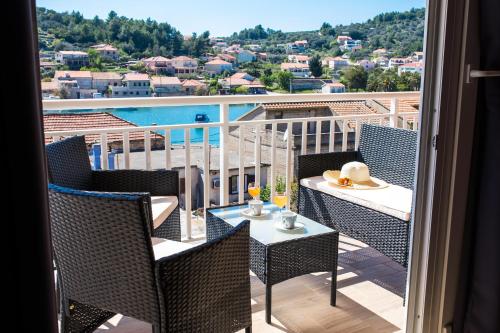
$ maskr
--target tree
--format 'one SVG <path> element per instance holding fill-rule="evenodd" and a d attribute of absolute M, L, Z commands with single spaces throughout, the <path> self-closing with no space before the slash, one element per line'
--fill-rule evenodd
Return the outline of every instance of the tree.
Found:
<path fill-rule="evenodd" d="M 323 73 L 322 68 L 321 60 L 319 56 L 320 55 L 315 55 L 311 57 L 309 61 L 309 68 L 311 72 L 314 77 L 321 77 Z"/>
<path fill-rule="evenodd" d="M 91 68 L 95 68 L 99 70 L 102 70 L 103 68 L 103 59 L 102 59 L 100 54 L 94 49 L 93 50 L 92 48 L 87 51 L 89 58 L 89 63 L 90 63 L 89 67 Z"/>
<path fill-rule="evenodd" d="M 234 90 L 236 94 L 248 94 L 249 92 L 249 87 L 245 86 L 238 86 L 240 87 L 236 87 Z"/>
<path fill-rule="evenodd" d="M 324 22 L 319 30 L 322 36 L 334 36 L 336 35 L 336 31 L 335 30 L 330 23 Z"/>
<path fill-rule="evenodd" d="M 346 70 L 343 75 L 343 81 L 345 81 L 347 86 L 349 90 L 354 90 L 359 91 L 357 90 L 361 89 L 365 90 L 367 86 L 367 82 L 368 74 L 361 66 L 353 66 Z"/>
<path fill-rule="evenodd" d="M 294 77 L 293 74 L 287 71 L 279 71 L 272 75 L 275 76 L 274 81 L 278 84 L 279 88 L 280 88 L 284 90 L 289 90 L 291 81 Z"/>
<path fill-rule="evenodd" d="M 262 84 L 267 87 L 271 87 L 274 82 L 272 75 L 269 75 L 263 74 L 259 79 Z"/>
<path fill-rule="evenodd" d="M 418 73 L 413 72 L 415 73 L 403 72 L 400 78 L 406 85 L 406 90 L 413 91 L 417 91 L 420 89 L 421 81 L 421 75 Z"/>

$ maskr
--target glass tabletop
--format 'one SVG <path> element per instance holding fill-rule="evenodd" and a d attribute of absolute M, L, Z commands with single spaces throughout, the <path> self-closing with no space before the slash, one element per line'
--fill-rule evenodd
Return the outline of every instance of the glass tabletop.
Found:
<path fill-rule="evenodd" d="M 296 230 L 283 230 L 277 227 L 280 223 L 280 217 L 279 208 L 273 204 L 269 203 L 264 203 L 264 210 L 270 211 L 269 216 L 257 218 L 252 218 L 242 215 L 243 210 L 248 209 L 248 205 L 242 205 L 212 209 L 210 210 L 211 214 L 225 221 L 231 225 L 236 226 L 244 220 L 250 219 L 250 236 L 254 239 L 265 245 L 296 239 L 332 232 L 335 230 L 298 214 L 296 222 L 303 224 L 304 228 Z"/>

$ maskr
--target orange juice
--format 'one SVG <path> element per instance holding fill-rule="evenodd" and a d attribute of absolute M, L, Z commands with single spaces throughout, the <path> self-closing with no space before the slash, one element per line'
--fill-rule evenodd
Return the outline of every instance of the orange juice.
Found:
<path fill-rule="evenodd" d="M 278 194 L 274 196 L 273 200 L 274 204 L 280 208 L 280 209 L 284 207 L 287 203 L 287 199 L 288 199 L 286 195 L 284 194 Z"/>
<path fill-rule="evenodd" d="M 254 187 L 248 187 L 248 191 L 249 195 L 253 197 L 254 199 L 260 195 L 260 187 L 256 186 L 252 186 Z"/>

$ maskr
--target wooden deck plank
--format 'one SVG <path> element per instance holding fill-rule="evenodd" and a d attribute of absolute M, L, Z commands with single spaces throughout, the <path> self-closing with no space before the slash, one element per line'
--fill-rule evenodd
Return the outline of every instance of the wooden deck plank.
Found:
<path fill-rule="evenodd" d="M 402 332 L 404 328 L 404 312 L 402 294 L 405 287 L 405 269 L 378 252 L 355 240 L 341 235 L 339 247 L 344 249 L 339 256 L 337 307 L 329 306 L 331 274 L 326 272 L 305 275 L 281 283 L 273 287 L 273 299 L 272 326 L 265 322 L 264 309 L 265 289 L 263 284 L 251 273 L 253 331 L 259 333 L 313 333 L 361 333 L 376 332 L 385 333 Z M 150 325 L 130 318 L 118 316 L 106 323 L 96 332 L 103 333 L 151 333 Z"/>

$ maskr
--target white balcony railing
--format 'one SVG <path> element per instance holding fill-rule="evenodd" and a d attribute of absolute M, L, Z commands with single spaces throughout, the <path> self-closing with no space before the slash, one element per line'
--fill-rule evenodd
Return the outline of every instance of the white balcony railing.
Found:
<path fill-rule="evenodd" d="M 184 150 L 185 170 L 189 170 L 191 165 L 191 150 L 190 129 L 197 128 L 203 130 L 202 155 L 203 170 L 209 170 L 210 154 L 209 128 L 219 128 L 219 157 L 220 179 L 219 200 L 222 205 L 229 204 L 229 149 L 230 129 L 238 128 L 241 134 L 243 129 L 254 128 L 254 141 L 255 183 L 261 184 L 261 148 L 262 130 L 264 126 L 270 127 L 270 182 L 272 191 L 274 191 L 277 172 L 277 143 L 278 125 L 286 126 L 288 135 L 285 148 L 285 175 L 287 190 L 289 194 L 293 178 L 293 153 L 292 126 L 299 123 L 302 129 L 300 136 L 300 153 L 304 155 L 307 151 L 308 136 L 307 131 L 307 123 L 315 123 L 317 129 L 321 129 L 323 123 L 329 123 L 329 133 L 322 133 L 318 130 L 313 135 L 315 142 L 312 149 L 315 153 L 320 153 L 322 145 L 322 136 L 329 136 L 328 151 L 332 152 L 336 149 L 334 139 L 335 134 L 341 134 L 341 151 L 348 150 L 348 134 L 354 132 L 354 149 L 358 147 L 360 123 L 367 122 L 383 123 L 389 126 L 417 129 L 419 115 L 415 112 L 400 112 L 399 104 L 402 99 L 417 99 L 420 92 L 398 92 L 394 93 L 357 93 L 323 94 L 267 95 L 252 95 L 193 97 L 133 98 L 119 99 L 43 100 L 43 107 L 45 111 L 85 109 L 98 109 L 128 107 L 175 106 L 186 105 L 220 105 L 220 122 L 204 123 L 92 129 L 51 132 L 44 133 L 55 142 L 62 137 L 77 135 L 99 135 L 102 147 L 107 147 L 109 134 L 123 134 L 123 165 L 125 169 L 130 169 L 130 132 L 144 132 L 144 145 L 145 169 L 151 169 L 151 132 L 163 131 L 165 139 L 165 169 L 171 169 L 171 130 L 184 130 Z M 229 105 L 235 104 L 256 103 L 324 102 L 345 101 L 383 100 L 391 100 L 390 113 L 381 113 L 303 118 L 268 119 L 245 121 L 229 121 Z M 238 189 L 244 189 L 244 155 L 245 136 L 239 134 L 237 148 L 239 161 L 238 174 Z M 192 181 L 190 172 L 185 172 L 185 212 L 191 212 L 191 189 Z M 204 181 L 204 207 L 209 207 L 210 181 Z M 102 149 L 101 165 L 104 170 L 108 168 L 108 149 Z M 186 236 L 191 239 L 191 213 L 186 215 Z M 244 191 L 238 191 L 238 202 L 244 202 Z M 336 123 L 341 132 L 335 132 Z M 411 118 L 411 123 L 407 120 Z"/>

